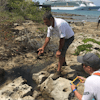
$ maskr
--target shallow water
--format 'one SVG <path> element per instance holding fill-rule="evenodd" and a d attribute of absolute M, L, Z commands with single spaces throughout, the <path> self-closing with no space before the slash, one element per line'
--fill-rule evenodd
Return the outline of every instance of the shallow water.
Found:
<path fill-rule="evenodd" d="M 61 14 L 75 14 L 80 16 L 70 16 L 69 17 L 69 18 L 73 18 L 73 20 L 70 21 L 73 21 L 74 21 L 74 19 L 77 19 L 75 21 L 80 21 L 84 21 L 84 20 L 88 22 L 97 22 L 98 20 L 98 16 L 100 15 L 100 11 L 84 11 L 70 10 L 51 10 L 51 12 L 55 12 Z M 68 18 L 68 16 L 61 16 L 62 15 L 58 16 L 61 17 L 66 18 L 67 17 Z M 83 15 L 81 16 L 79 15 Z M 69 21 L 71 20 L 67 20 Z M 55 17 L 56 17 L 56 16 L 55 15 Z"/>

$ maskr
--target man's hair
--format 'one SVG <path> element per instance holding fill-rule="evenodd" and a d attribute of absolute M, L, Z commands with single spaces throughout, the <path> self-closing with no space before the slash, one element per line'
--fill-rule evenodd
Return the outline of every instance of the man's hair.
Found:
<path fill-rule="evenodd" d="M 45 12 L 45 14 L 43 16 L 43 20 L 47 18 L 48 19 L 53 18 L 52 14 L 49 12 Z"/>

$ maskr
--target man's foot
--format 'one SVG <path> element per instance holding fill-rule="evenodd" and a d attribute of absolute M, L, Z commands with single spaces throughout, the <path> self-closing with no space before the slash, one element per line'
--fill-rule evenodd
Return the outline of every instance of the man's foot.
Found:
<path fill-rule="evenodd" d="M 55 80 L 61 76 L 61 72 L 59 71 L 57 71 L 52 77 L 53 80 Z"/>
<path fill-rule="evenodd" d="M 67 63 L 65 61 L 62 66 L 67 66 Z"/>

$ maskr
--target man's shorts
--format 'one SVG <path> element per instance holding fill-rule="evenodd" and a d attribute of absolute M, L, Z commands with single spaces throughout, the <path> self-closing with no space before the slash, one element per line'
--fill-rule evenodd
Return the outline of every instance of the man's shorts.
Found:
<path fill-rule="evenodd" d="M 98 20 L 98 23 L 100 23 L 100 20 Z"/>
<path fill-rule="evenodd" d="M 61 54 L 64 58 L 66 53 L 66 52 L 69 46 L 70 46 L 74 39 L 74 36 L 70 37 L 69 39 L 65 39 L 65 42 L 61 52 Z"/>

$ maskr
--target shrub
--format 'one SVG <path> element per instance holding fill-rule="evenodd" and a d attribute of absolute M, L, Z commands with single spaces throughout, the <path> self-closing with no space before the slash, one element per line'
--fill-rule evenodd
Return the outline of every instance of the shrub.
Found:
<path fill-rule="evenodd" d="M 38 22 L 43 22 L 42 19 L 42 15 L 44 14 L 45 10 L 46 9 L 40 9 L 38 5 L 39 5 L 39 2 L 35 3 L 31 1 L 30 2 L 27 0 L 28 1 L 24 0 L 0 0 L 0 4 L 2 4 L 2 3 L 5 5 L 0 6 L 0 9 L 3 8 L 4 9 L 5 7 L 5 10 L 2 11 L 0 10 L 0 17 L 4 16 L 3 17 L 2 23 L 3 22 L 7 20 L 11 21 L 12 22 L 17 22 L 14 20 L 17 20 L 19 22 L 18 20 L 20 16 L 20 20 L 21 18 L 23 22 L 23 18 L 24 19 L 32 20 Z M 7 3 L 4 3 L 5 1 Z"/>
<path fill-rule="evenodd" d="M 22 0 L 7 0 L 9 1 L 8 6 L 9 4 L 9 8 L 13 8 L 11 10 L 11 12 L 15 13 L 14 12 L 18 15 L 16 16 L 22 16 L 26 19 L 28 19 L 39 22 L 40 21 L 42 21 L 42 16 L 44 13 L 44 8 L 42 11 L 36 3 L 36 6 L 34 2 L 29 2 Z"/>

